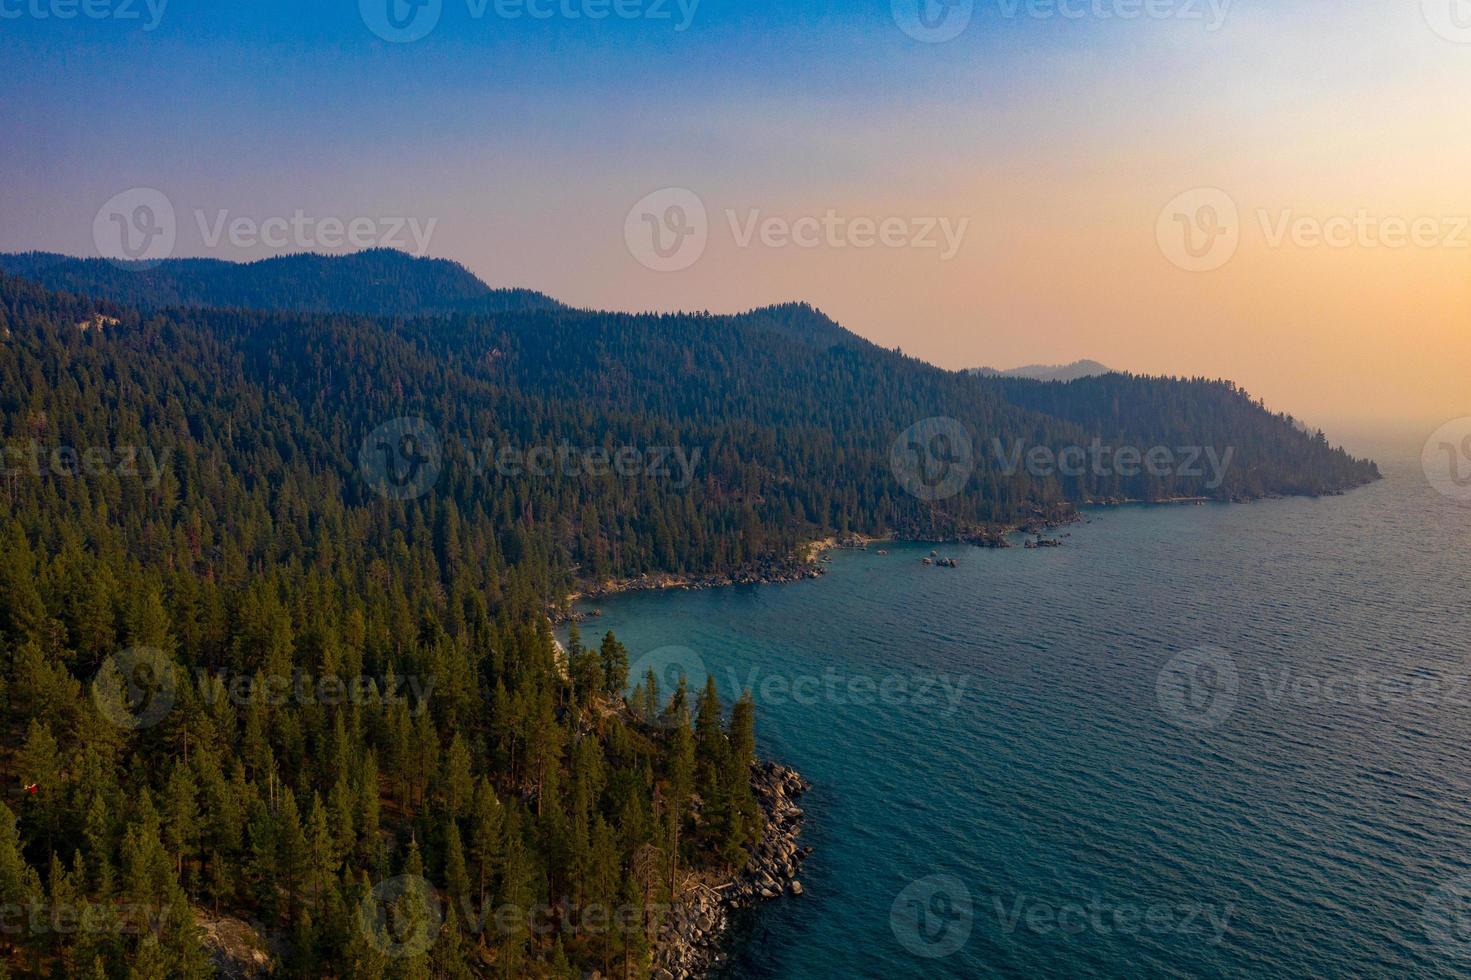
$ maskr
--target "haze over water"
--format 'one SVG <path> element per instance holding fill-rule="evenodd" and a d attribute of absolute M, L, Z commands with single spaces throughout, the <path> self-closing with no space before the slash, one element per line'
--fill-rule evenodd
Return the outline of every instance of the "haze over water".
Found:
<path fill-rule="evenodd" d="M 797 766 L 810 780 L 804 896 L 771 903 L 746 924 L 729 977 L 1323 975 L 1464 976 L 1471 972 L 1471 941 L 1457 879 L 1471 873 L 1471 693 L 1467 646 L 1471 589 L 1462 556 L 1471 533 L 1471 508 L 1435 494 L 1410 455 L 1381 461 L 1386 480 L 1343 497 L 1222 506 L 1093 510 L 1057 550 L 939 548 L 961 559 L 956 570 L 921 565 L 929 546 L 837 553 L 825 579 L 790 585 L 631 595 L 603 602 L 584 634 L 614 629 L 637 659 L 672 644 L 694 652 L 655 654 L 655 664 L 702 661 L 727 697 L 748 684 L 756 695 L 761 752 Z"/>

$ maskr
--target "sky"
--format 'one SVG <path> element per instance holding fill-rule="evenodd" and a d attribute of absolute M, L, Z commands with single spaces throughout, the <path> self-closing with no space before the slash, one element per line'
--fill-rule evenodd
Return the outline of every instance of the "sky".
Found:
<path fill-rule="evenodd" d="M 461 262 L 492 285 L 534 287 L 580 307 L 736 311 L 785 300 L 808 300 L 860 335 L 950 368 L 1094 359 L 1135 372 L 1232 378 L 1275 408 L 1333 430 L 1434 427 L 1471 411 L 1471 0 L 331 0 L 0 0 L 0 250 L 199 255 L 233 259 L 384 244 Z"/>

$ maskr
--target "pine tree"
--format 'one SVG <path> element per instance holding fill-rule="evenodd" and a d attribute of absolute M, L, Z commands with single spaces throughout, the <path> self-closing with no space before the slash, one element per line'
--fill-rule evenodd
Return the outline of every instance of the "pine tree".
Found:
<path fill-rule="evenodd" d="M 193 777 L 188 767 L 181 762 L 175 764 L 171 770 L 163 801 L 163 830 L 164 844 L 175 854 L 175 872 L 180 878 L 184 877 L 185 861 L 191 856 L 198 833 L 200 816 Z"/>
<path fill-rule="evenodd" d="M 597 816 L 593 825 L 590 848 L 588 886 L 588 900 L 609 921 L 609 927 L 602 935 L 601 949 L 604 975 L 610 973 L 616 938 L 612 928 L 613 916 L 619 897 L 621 872 L 613 831 L 602 816 Z"/>
<path fill-rule="evenodd" d="M 497 958 L 502 970 L 502 975 L 509 980 L 519 977 L 527 957 L 530 938 L 529 917 L 535 897 L 532 867 L 517 822 L 514 818 L 508 822 L 506 837 L 507 841 L 500 892 L 497 903 L 497 923 L 501 928 Z"/>
<path fill-rule="evenodd" d="M 451 741 L 449 750 L 444 758 L 441 780 L 445 809 L 452 818 L 459 819 L 467 814 L 472 803 L 474 790 L 469 749 L 462 735 L 457 732 Z"/>
<path fill-rule="evenodd" d="M 478 908 L 484 909 L 501 867 L 504 852 L 502 807 L 488 779 L 483 777 L 477 785 L 473 808 L 471 838 L 471 854 L 475 871 L 475 887 L 478 898 Z"/>
<path fill-rule="evenodd" d="M 600 654 L 606 692 L 613 696 L 621 696 L 627 687 L 629 664 L 627 648 L 610 631 L 605 634 L 600 647 Z"/>
<path fill-rule="evenodd" d="M 309 848 L 294 795 L 288 787 L 283 789 L 280 806 L 275 816 L 276 866 L 286 893 L 286 911 L 288 923 L 295 922 L 300 910 L 301 891 L 308 873 L 310 855 Z"/>

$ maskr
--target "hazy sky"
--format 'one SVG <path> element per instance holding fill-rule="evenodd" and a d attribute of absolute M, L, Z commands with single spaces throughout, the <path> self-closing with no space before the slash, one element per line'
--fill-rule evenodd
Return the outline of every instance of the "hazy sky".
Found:
<path fill-rule="evenodd" d="M 1471 4 L 1464 0 L 974 0 L 416 0 L 328 2 L 85 0 L 0 0 L 0 248 L 98 254 L 137 212 L 138 187 L 160 192 L 174 211 L 172 254 L 247 258 L 337 244 L 331 223 L 358 220 L 359 236 L 461 261 L 492 284 L 536 287 L 574 304 L 607 308 L 734 310 L 805 298 L 862 335 L 950 367 L 1094 358 L 1128 370 L 1232 377 L 1276 407 L 1327 426 L 1376 419 L 1433 424 L 1471 411 Z"/>

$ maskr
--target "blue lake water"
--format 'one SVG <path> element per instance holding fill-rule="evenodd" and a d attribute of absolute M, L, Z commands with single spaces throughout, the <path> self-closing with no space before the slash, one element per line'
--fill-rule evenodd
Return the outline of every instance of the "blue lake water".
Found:
<path fill-rule="evenodd" d="M 805 841 L 817 849 L 802 873 L 806 895 L 773 903 L 743 925 L 728 976 L 744 978 L 999 976 L 1471 976 L 1471 801 L 1471 507 L 1433 494 L 1415 461 L 1383 462 L 1386 481 L 1339 498 L 1092 511 L 1057 550 L 939 548 L 961 560 L 956 570 L 921 565 L 929 546 L 837 553 L 824 579 L 788 585 L 628 595 L 603 602 L 586 635 L 614 629 L 638 659 L 710 670 L 727 697 L 749 685 L 756 697 L 761 752 L 793 765 L 812 780 Z"/>

